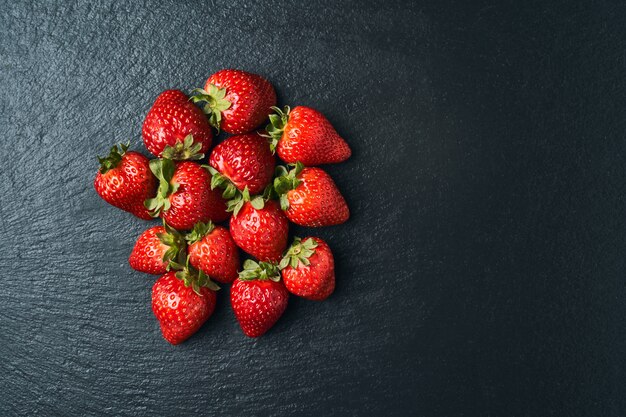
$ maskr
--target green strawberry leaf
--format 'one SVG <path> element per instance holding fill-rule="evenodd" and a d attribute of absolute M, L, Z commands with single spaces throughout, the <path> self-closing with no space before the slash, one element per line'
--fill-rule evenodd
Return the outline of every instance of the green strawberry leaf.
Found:
<path fill-rule="evenodd" d="M 169 210 L 171 205 L 169 197 L 178 190 L 179 184 L 170 182 L 175 172 L 175 165 L 173 161 L 166 158 L 151 160 L 149 165 L 151 170 L 159 182 L 157 193 L 155 197 L 144 201 L 144 205 L 153 217 L 157 217 L 163 212 Z"/>
<path fill-rule="evenodd" d="M 286 194 L 282 194 L 279 199 L 281 208 L 284 212 L 285 211 L 289 209 L 289 202 L 288 198 Z"/>
<path fill-rule="evenodd" d="M 258 210 L 260 210 L 264 208 L 264 200 L 262 196 L 257 196 L 250 200 L 252 207 Z"/>
<path fill-rule="evenodd" d="M 283 269 L 289 266 L 294 269 L 299 267 L 300 265 L 309 266 L 310 262 L 309 258 L 315 253 L 315 249 L 318 245 L 316 241 L 312 238 L 307 238 L 304 242 L 298 237 L 294 237 L 294 241 L 285 254 L 279 264 L 279 268 Z"/>
<path fill-rule="evenodd" d="M 280 281 L 280 272 L 277 264 L 266 262 L 256 262 L 248 258 L 243 265 L 243 270 L 239 274 L 239 279 L 246 281 L 258 279 L 259 280 L 271 280 L 276 282 Z"/>
<path fill-rule="evenodd" d="M 275 113 L 269 115 L 269 123 L 265 129 L 268 135 L 262 135 L 269 138 L 271 152 L 274 153 L 278 144 L 281 139 L 289 119 L 290 107 L 286 105 L 283 110 L 275 106 L 270 107 Z"/>
<path fill-rule="evenodd" d="M 226 88 L 220 89 L 216 86 L 210 83 L 208 90 L 200 89 L 196 89 L 192 90 L 190 99 L 195 103 L 203 102 L 207 103 L 203 107 L 203 112 L 209 116 L 209 122 L 217 131 L 219 134 L 222 116 L 222 112 L 231 107 L 232 103 L 225 98 L 227 92 Z"/>
<path fill-rule="evenodd" d="M 175 275 L 178 279 L 181 279 L 186 287 L 191 287 L 197 295 L 201 295 L 200 290 L 201 287 L 205 287 L 215 291 L 219 290 L 220 288 L 217 284 L 210 279 L 210 277 L 201 270 L 196 269 L 191 266 L 190 265 L 188 256 L 184 267 L 177 263 L 173 263 L 177 271 Z"/>
<path fill-rule="evenodd" d="M 215 227 L 213 223 L 209 220 L 207 223 L 199 222 L 195 224 L 191 232 L 186 235 L 185 238 L 189 245 L 197 242 L 203 239 L 207 235 L 213 231 Z"/>
<path fill-rule="evenodd" d="M 100 173 L 103 174 L 116 167 L 121 162 L 122 158 L 128 149 L 130 144 L 130 141 L 125 144 L 121 143 L 118 145 L 114 145 L 110 150 L 109 154 L 105 157 L 97 157 L 100 164 Z"/>
<path fill-rule="evenodd" d="M 167 145 L 162 152 L 162 157 L 173 160 L 199 160 L 204 158 L 204 154 L 200 153 L 202 146 L 201 142 L 194 143 L 192 134 L 186 136 L 183 142 L 177 142 L 174 147 Z"/>

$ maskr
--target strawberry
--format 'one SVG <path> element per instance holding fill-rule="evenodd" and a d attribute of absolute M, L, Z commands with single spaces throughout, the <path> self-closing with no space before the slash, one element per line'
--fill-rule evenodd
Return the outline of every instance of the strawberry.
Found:
<path fill-rule="evenodd" d="M 227 228 L 216 226 L 211 222 L 205 223 L 199 222 L 194 227 L 193 231 L 186 236 L 189 245 L 188 249 L 190 264 L 194 267 L 209 275 L 213 279 L 222 283 L 232 283 L 237 277 L 237 271 L 239 267 L 239 256 L 238 249 L 233 240 Z"/>
<path fill-rule="evenodd" d="M 244 191 L 244 199 L 240 203 L 242 208 L 236 208 L 230 222 L 230 231 L 234 241 L 244 251 L 262 261 L 278 262 L 287 245 L 288 235 L 288 220 L 277 202 L 272 200 L 265 202 L 258 196 L 251 200 L 245 202 L 247 195 Z"/>
<path fill-rule="evenodd" d="M 274 190 L 280 197 L 281 206 L 290 221 L 301 226 L 317 227 L 341 224 L 348 220 L 350 213 L 346 202 L 330 176 L 320 168 L 305 168 L 299 161 L 289 173 L 283 166 L 277 167 L 277 176 L 274 181 Z"/>
<path fill-rule="evenodd" d="M 314 166 L 324 164 L 343 162 L 351 156 L 351 149 L 344 139 L 339 135 L 327 119 L 319 112 L 309 107 L 299 106 L 292 109 L 286 105 L 283 111 L 275 106 L 271 108 L 277 113 L 269 115 L 270 121 L 266 128 L 267 135 L 271 140 L 271 149 L 277 151 L 280 158 L 287 163 L 293 163 L 300 162 L 307 166 Z"/>
<path fill-rule="evenodd" d="M 148 220 L 152 217 L 143 204 L 144 200 L 153 196 L 156 191 L 157 181 L 151 173 L 149 167 L 149 159 L 140 153 L 134 152 L 127 152 L 128 144 L 120 144 L 112 147 L 109 155 L 103 158 L 99 157 L 100 167 L 94 182 L 94 186 L 98 194 L 108 203 L 123 210 L 131 213 L 140 218 Z"/>
<path fill-rule="evenodd" d="M 249 337 L 259 337 L 268 331 L 278 320 L 284 312 L 287 306 L 289 294 L 284 285 L 280 280 L 280 273 L 276 265 L 263 262 L 258 263 L 247 259 L 244 263 L 244 269 L 232 285 L 230 295 L 232 308 L 239 323 L 245 335 Z"/>
<path fill-rule="evenodd" d="M 208 168 L 212 175 L 212 188 L 226 188 L 223 194 L 224 198 L 230 199 L 234 197 L 237 190 L 242 191 L 247 187 L 250 194 L 260 194 L 272 180 L 275 164 L 275 159 L 266 140 L 255 133 L 232 136 L 215 147 L 211 153 L 209 161 L 210 165 Z"/>
<path fill-rule="evenodd" d="M 321 239 L 314 237 L 302 239 L 296 237 L 279 265 L 284 283 L 288 291 L 295 295 L 308 299 L 320 301 L 326 299 L 334 291 L 335 285 L 334 258 L 329 246 Z"/>
<path fill-rule="evenodd" d="M 163 226 L 152 227 L 141 234 L 137 240 L 129 258 L 129 263 L 132 268 L 140 272 L 158 275 L 165 274 L 169 268 L 169 261 L 173 260 L 180 263 L 184 258 L 186 243 L 182 235 L 170 227 L 164 222 Z"/>
<path fill-rule="evenodd" d="M 210 147 L 213 136 L 209 122 L 201 109 L 194 105 L 184 93 L 178 90 L 167 90 L 160 94 L 149 111 L 143 123 L 142 133 L 145 146 L 155 156 L 178 160 L 185 159 L 201 159 Z"/>
<path fill-rule="evenodd" d="M 155 283 L 152 290 L 152 310 L 159 323 L 164 338 L 173 345 L 177 345 L 192 336 L 208 319 L 214 312 L 216 304 L 216 295 L 214 291 L 220 289 L 201 271 L 195 271 L 187 266 L 177 272 L 171 271 L 160 277 Z"/>
<path fill-rule="evenodd" d="M 209 173 L 198 164 L 190 161 L 174 162 L 168 159 L 157 159 L 150 162 L 150 168 L 160 182 L 156 197 L 146 200 L 145 204 L 154 217 L 160 216 L 171 226 L 179 230 L 189 230 L 198 222 L 204 222 L 213 221 L 218 222 L 226 220 L 230 214 L 226 212 L 226 203 L 217 190 L 211 190 Z"/>
<path fill-rule="evenodd" d="M 192 96 L 193 102 L 205 102 L 204 111 L 209 117 L 210 124 L 218 130 L 222 130 L 231 134 L 238 134 L 250 132 L 260 126 L 266 119 L 272 106 L 276 105 L 276 95 L 273 86 L 264 78 L 256 74 L 234 69 L 224 69 L 210 76 L 206 82 L 204 89 L 195 89 L 192 93 L 197 94 Z"/>

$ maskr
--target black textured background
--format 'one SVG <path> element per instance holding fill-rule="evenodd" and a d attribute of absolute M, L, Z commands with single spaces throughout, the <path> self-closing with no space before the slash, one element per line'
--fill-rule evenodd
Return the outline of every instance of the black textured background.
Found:
<path fill-rule="evenodd" d="M 617 2 L 422 2 L 246 2 L 48 2 L 3 0 L 0 5 L 0 156 L 1 160 L 0 415 L 390 416 L 626 416 L 626 373 L 625 240 L 626 6 Z M 177 348 L 163 341 L 150 309 L 151 277 L 133 272 L 126 261 L 135 239 L 149 225 L 105 204 L 92 189 L 97 159 L 113 142 L 131 139 L 139 146 L 141 121 L 157 94 L 164 89 L 200 87 L 209 74 L 227 66 L 263 73 L 276 86 L 282 103 L 311 105 L 325 113 L 354 149 L 349 162 L 328 168 L 350 203 L 353 215 L 346 225 L 311 232 L 327 239 L 336 254 L 338 289 L 324 304 L 293 299 L 283 319 L 264 337 L 255 341 L 242 336 L 223 290 L 216 313 L 197 335 Z"/>

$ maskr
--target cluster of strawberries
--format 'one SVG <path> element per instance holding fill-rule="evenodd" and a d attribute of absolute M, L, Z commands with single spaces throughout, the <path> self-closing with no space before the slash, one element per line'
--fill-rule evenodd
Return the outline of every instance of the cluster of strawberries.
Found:
<path fill-rule="evenodd" d="M 139 153 L 128 151 L 128 145 L 114 146 L 107 157 L 98 159 L 101 165 L 94 183 L 97 192 L 105 201 L 142 219 L 162 218 L 163 225 L 150 228 L 139 237 L 129 258 L 130 267 L 138 271 L 161 276 L 152 288 L 152 308 L 165 339 L 173 344 L 181 343 L 195 333 L 212 314 L 216 304 L 217 283 L 231 284 L 230 299 L 234 313 L 244 333 L 252 338 L 260 336 L 273 326 L 286 309 L 289 293 L 312 300 L 325 300 L 335 289 L 334 258 L 328 245 L 318 237 L 297 238 L 288 246 L 289 222 L 310 227 L 336 225 L 349 220 L 349 208 L 331 177 L 317 165 L 342 162 L 351 156 L 351 149 L 321 113 L 305 106 L 277 108 L 274 87 L 259 75 L 237 70 L 223 70 L 209 76 L 204 89 L 193 90 L 191 97 L 178 90 L 168 90 L 159 95 L 147 115 L 142 130 L 144 145 L 157 158 L 151 160 Z M 199 163 L 210 150 L 213 137 L 212 127 L 232 135 L 213 148 L 206 165 Z M 246 259 L 241 270 L 239 248 L 258 260 Z M 286 165 L 276 165 L 275 152 Z M 269 119 L 264 131 L 255 131 Z M 228 222 L 228 228 L 217 224 Z"/>

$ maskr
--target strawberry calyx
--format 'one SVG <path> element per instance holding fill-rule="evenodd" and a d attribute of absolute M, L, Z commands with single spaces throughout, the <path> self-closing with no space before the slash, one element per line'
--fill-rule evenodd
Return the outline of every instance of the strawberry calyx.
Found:
<path fill-rule="evenodd" d="M 279 141 L 282 137 L 285 128 L 289 119 L 289 114 L 291 110 L 289 106 L 285 106 L 282 110 L 278 107 L 272 105 L 271 109 L 276 113 L 269 115 L 270 123 L 265 127 L 267 134 L 261 134 L 261 136 L 268 138 L 270 143 L 270 149 L 274 154 Z"/>
<path fill-rule="evenodd" d="M 243 270 L 239 274 L 239 279 L 243 281 L 260 280 L 271 280 L 275 282 L 279 282 L 281 278 L 278 265 L 268 262 L 256 262 L 248 258 L 243 264 Z"/>
<path fill-rule="evenodd" d="M 219 188 L 223 189 L 222 197 L 227 200 L 227 212 L 232 212 L 236 217 L 245 202 L 250 202 L 253 207 L 258 210 L 262 209 L 264 206 L 264 200 L 262 196 L 252 196 L 251 198 L 247 185 L 243 191 L 239 190 L 231 180 L 216 169 L 209 165 L 203 165 L 202 167 L 208 170 L 211 175 L 211 189 Z"/>
<path fill-rule="evenodd" d="M 243 206 L 246 202 L 250 202 L 253 208 L 260 210 L 264 208 L 265 201 L 261 195 L 254 196 L 250 196 L 247 185 L 242 192 L 237 192 L 235 196 L 227 202 L 227 212 L 233 212 L 233 215 L 236 217 Z"/>
<path fill-rule="evenodd" d="M 216 169 L 209 165 L 202 165 L 202 167 L 208 170 L 211 175 L 211 189 L 219 188 L 223 189 L 222 197 L 227 200 L 235 197 L 239 191 L 235 185 L 229 178 L 222 174 Z"/>
<path fill-rule="evenodd" d="M 131 142 L 124 143 L 126 144 L 121 143 L 118 145 L 114 145 L 110 150 L 109 154 L 105 157 L 97 157 L 100 164 L 100 173 L 103 174 L 116 167 L 121 162 L 122 158 L 128 149 Z"/>
<path fill-rule="evenodd" d="M 287 192 L 296 188 L 302 182 L 296 177 L 301 173 L 304 168 L 303 164 L 297 161 L 296 164 L 289 164 L 292 168 L 289 172 L 285 166 L 277 166 L 275 172 L 275 178 L 273 184 L 273 191 L 279 198 L 281 209 L 286 210 L 289 208 L 289 202 L 287 198 Z"/>
<path fill-rule="evenodd" d="M 201 295 L 200 290 L 201 287 L 206 287 L 213 291 L 217 291 L 221 288 L 206 274 L 202 270 L 193 268 L 189 263 L 189 258 L 188 256 L 185 265 L 175 262 L 169 262 L 173 269 L 177 271 L 175 274 L 176 278 L 181 279 L 186 287 L 191 287 L 197 295 Z"/>
<path fill-rule="evenodd" d="M 168 247 L 163 256 L 163 261 L 168 263 L 167 270 L 170 270 L 170 262 L 180 263 L 184 262 L 186 255 L 186 242 L 184 237 L 176 230 L 170 226 L 163 219 L 163 225 L 165 229 L 165 233 L 156 233 L 161 243 L 162 243 Z"/>
<path fill-rule="evenodd" d="M 189 134 L 184 138 L 183 142 L 178 142 L 173 146 L 167 145 L 162 152 L 162 157 L 172 160 L 199 160 L 204 158 L 204 154 L 200 152 L 202 145 L 200 142 L 194 143 L 193 139 L 193 135 Z"/>
<path fill-rule="evenodd" d="M 207 223 L 199 222 L 195 224 L 193 229 L 185 237 L 185 238 L 189 245 L 193 244 L 203 239 L 207 235 L 213 231 L 215 227 L 210 219 Z"/>
<path fill-rule="evenodd" d="M 279 267 L 281 270 L 289 266 L 296 269 L 301 264 L 305 266 L 311 265 L 309 259 L 315 252 L 315 249 L 318 245 L 316 241 L 312 238 L 308 238 L 303 241 L 298 237 L 294 237 L 294 241 L 280 262 Z"/>
<path fill-rule="evenodd" d="M 226 88 L 221 89 L 210 83 L 208 91 L 201 88 L 197 88 L 191 91 L 191 95 L 190 99 L 195 103 L 203 102 L 207 103 L 203 107 L 203 112 L 209 116 L 209 122 L 217 131 L 219 134 L 222 115 L 222 111 L 227 110 L 233 104 L 225 98 L 226 92 Z"/>
<path fill-rule="evenodd" d="M 144 205 L 153 217 L 157 217 L 164 211 L 168 211 L 171 205 L 169 200 L 169 196 L 178 190 L 179 184 L 175 183 L 170 183 L 175 171 L 175 164 L 172 160 L 165 158 L 160 159 L 155 159 L 150 161 L 149 165 L 152 172 L 159 181 L 156 197 L 144 200 Z"/>

